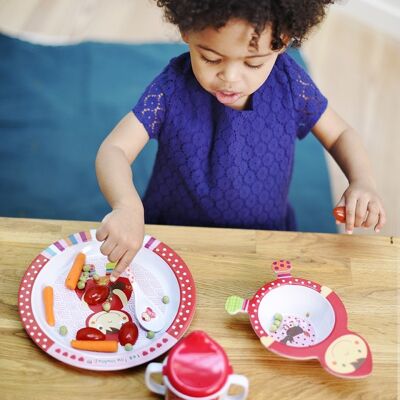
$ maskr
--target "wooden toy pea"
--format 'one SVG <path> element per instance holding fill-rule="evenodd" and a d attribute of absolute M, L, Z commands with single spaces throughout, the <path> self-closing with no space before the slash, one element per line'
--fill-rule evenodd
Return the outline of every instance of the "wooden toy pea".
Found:
<path fill-rule="evenodd" d="M 86 285 L 85 286 L 85 281 L 79 280 L 77 284 L 78 289 L 84 289 Z"/>
<path fill-rule="evenodd" d="M 155 335 L 156 334 L 152 331 L 148 331 L 146 335 L 147 338 L 149 339 L 153 339 Z"/>
<path fill-rule="evenodd" d="M 274 319 L 277 320 L 282 321 L 282 314 L 278 313 L 277 312 L 274 316 Z"/>
<path fill-rule="evenodd" d="M 276 332 L 278 328 L 275 324 L 272 324 L 269 329 L 271 332 Z"/>
<path fill-rule="evenodd" d="M 59 330 L 59 334 L 62 336 L 66 336 L 68 334 L 68 330 L 66 326 L 60 326 Z"/>
<path fill-rule="evenodd" d="M 168 304 L 169 302 L 170 301 L 168 296 L 164 296 L 162 297 L 162 301 L 164 304 Z"/>

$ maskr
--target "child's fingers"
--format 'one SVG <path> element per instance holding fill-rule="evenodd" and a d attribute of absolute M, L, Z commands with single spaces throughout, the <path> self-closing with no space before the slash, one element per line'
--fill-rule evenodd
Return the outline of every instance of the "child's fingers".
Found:
<path fill-rule="evenodd" d="M 126 252 L 127 250 L 127 248 L 120 245 L 116 245 L 113 250 L 109 253 L 108 258 L 110 262 L 118 262 Z"/>
<path fill-rule="evenodd" d="M 345 196 L 343 194 L 339 201 L 336 205 L 335 208 L 340 207 L 344 207 L 346 202 L 345 200 Z"/>
<path fill-rule="evenodd" d="M 345 227 L 346 233 L 351 234 L 352 234 L 354 228 L 355 216 L 355 212 L 357 203 L 357 199 L 355 198 L 349 197 L 351 198 L 346 199 L 346 207 L 345 205 L 346 211 L 346 218 Z"/>
<path fill-rule="evenodd" d="M 97 229 L 96 234 L 96 239 L 99 241 L 103 241 L 107 238 L 108 234 L 108 231 L 106 227 L 103 224 Z"/>
<path fill-rule="evenodd" d="M 108 257 L 114 249 L 116 246 L 116 242 L 109 237 L 107 237 L 107 238 L 103 243 L 100 248 L 100 252 L 104 255 Z"/>
<path fill-rule="evenodd" d="M 113 282 L 120 276 L 122 272 L 124 272 L 127 267 L 129 266 L 133 259 L 136 254 L 135 252 L 131 251 L 127 251 L 121 258 L 118 262 L 111 275 L 110 280 Z"/>
<path fill-rule="evenodd" d="M 378 224 L 375 226 L 374 231 L 378 233 L 382 228 L 385 225 L 386 221 L 386 215 L 383 209 L 380 209 L 379 218 Z"/>
<path fill-rule="evenodd" d="M 377 204 L 370 202 L 368 206 L 368 215 L 366 219 L 363 223 L 362 226 L 368 228 L 372 226 L 377 224 L 379 220 L 379 207 Z"/>
<path fill-rule="evenodd" d="M 355 227 L 361 227 L 366 219 L 367 218 L 368 204 L 368 200 L 360 199 L 357 200 L 357 201 L 355 213 L 354 224 Z"/>

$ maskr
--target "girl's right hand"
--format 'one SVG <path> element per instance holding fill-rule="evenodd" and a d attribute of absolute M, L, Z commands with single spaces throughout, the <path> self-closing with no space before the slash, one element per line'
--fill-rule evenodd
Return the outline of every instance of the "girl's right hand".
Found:
<path fill-rule="evenodd" d="M 135 256 L 142 246 L 144 235 L 144 213 L 140 208 L 123 206 L 124 207 L 118 207 L 104 217 L 100 226 L 97 230 L 96 235 L 97 240 L 104 242 L 100 248 L 101 253 L 106 256 L 110 262 L 118 262 L 109 279 L 114 282 L 124 270 L 128 267 Z"/>

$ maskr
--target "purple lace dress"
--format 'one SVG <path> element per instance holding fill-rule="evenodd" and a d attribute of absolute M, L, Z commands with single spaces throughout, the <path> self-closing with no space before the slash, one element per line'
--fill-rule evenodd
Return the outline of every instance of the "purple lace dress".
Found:
<path fill-rule="evenodd" d="M 144 198 L 145 218 L 146 223 L 159 224 L 278 230 L 296 230 L 296 224 L 293 211 L 288 202 L 288 194 L 293 165 L 296 138 L 303 138 L 315 124 L 327 107 L 327 101 L 304 70 L 286 53 L 279 56 L 268 79 L 252 96 L 249 110 L 238 111 L 225 106 L 200 86 L 192 72 L 189 54 L 185 53 L 173 59 L 158 77 L 149 85 L 132 111 L 146 128 L 150 138 L 158 140 L 159 148 L 152 177 Z"/>

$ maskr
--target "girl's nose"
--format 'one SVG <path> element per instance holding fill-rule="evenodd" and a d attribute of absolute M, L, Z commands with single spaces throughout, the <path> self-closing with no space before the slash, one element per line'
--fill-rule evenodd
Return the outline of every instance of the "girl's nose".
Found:
<path fill-rule="evenodd" d="M 238 68 L 233 65 L 227 65 L 218 73 L 218 77 L 222 80 L 227 83 L 233 83 L 238 81 L 239 79 L 239 73 Z"/>

